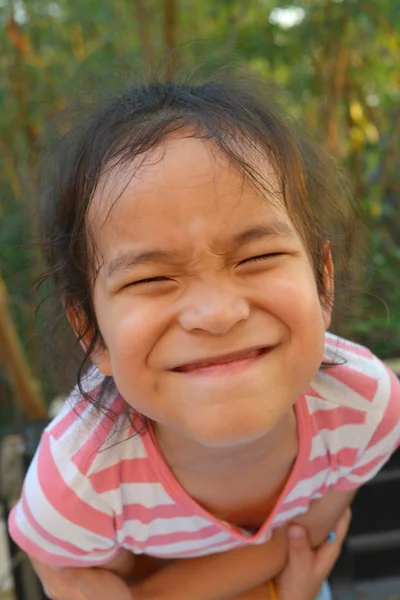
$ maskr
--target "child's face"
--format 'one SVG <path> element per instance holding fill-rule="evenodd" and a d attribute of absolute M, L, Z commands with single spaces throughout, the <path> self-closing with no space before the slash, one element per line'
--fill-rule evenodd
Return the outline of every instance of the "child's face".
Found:
<path fill-rule="evenodd" d="M 209 141 L 171 137 L 146 160 L 147 164 L 135 176 L 132 165 L 110 175 L 103 189 L 96 192 L 89 217 L 104 262 L 99 272 L 94 291 L 95 310 L 105 346 L 92 357 L 103 373 L 114 377 L 119 391 L 128 403 L 163 427 L 208 446 L 233 445 L 256 440 L 270 431 L 290 408 L 317 372 L 322 359 L 325 329 L 330 321 L 329 309 L 322 307 L 308 254 L 285 209 L 276 201 L 262 200 L 255 190 Z M 271 166 L 267 164 L 264 168 L 271 187 L 278 191 L 278 181 Z M 327 284 L 331 266 L 328 260 Z M 110 212 L 111 203 L 120 196 Z"/>

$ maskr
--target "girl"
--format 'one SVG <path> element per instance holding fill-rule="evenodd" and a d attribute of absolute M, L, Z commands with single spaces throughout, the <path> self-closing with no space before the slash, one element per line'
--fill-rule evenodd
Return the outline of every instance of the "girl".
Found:
<path fill-rule="evenodd" d="M 132 87 L 96 109 L 86 123 L 67 135 L 44 194 L 44 224 L 49 270 L 68 318 L 93 368 L 79 374 L 78 385 L 59 416 L 46 429 L 9 524 L 12 537 L 29 554 L 46 585 L 46 574 L 65 567 L 101 568 L 125 578 L 134 576 L 125 598 L 212 600 L 266 598 L 266 583 L 283 571 L 287 558 L 286 526 L 293 521 L 306 527 L 313 548 L 322 545 L 360 485 L 375 475 L 400 442 L 400 386 L 395 376 L 367 349 L 327 333 L 333 305 L 333 259 L 340 268 L 336 284 L 339 295 L 343 295 L 351 249 L 351 211 L 333 163 L 299 134 L 259 85 L 216 80 L 196 85 L 167 83 Z"/>

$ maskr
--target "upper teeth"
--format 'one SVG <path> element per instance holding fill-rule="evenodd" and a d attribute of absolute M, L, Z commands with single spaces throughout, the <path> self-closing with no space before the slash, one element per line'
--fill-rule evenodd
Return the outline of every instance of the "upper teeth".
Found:
<path fill-rule="evenodd" d="M 239 360 L 245 360 L 243 359 L 254 357 L 258 355 L 262 352 L 262 349 L 257 349 L 245 354 L 229 357 L 211 362 L 207 362 L 193 363 L 188 365 L 184 365 L 181 369 L 189 369 L 204 368 L 215 365 L 228 363 L 229 362 L 233 362 Z"/>

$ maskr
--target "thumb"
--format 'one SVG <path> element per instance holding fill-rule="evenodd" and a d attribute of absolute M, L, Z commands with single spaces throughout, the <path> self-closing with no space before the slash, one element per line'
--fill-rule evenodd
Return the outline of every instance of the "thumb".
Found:
<path fill-rule="evenodd" d="M 295 563 L 298 568 L 303 568 L 311 562 L 313 558 L 313 553 L 310 544 L 307 531 L 301 526 L 297 524 L 291 524 L 288 528 L 288 544 L 289 554 L 288 559 L 289 563 Z"/>
<path fill-rule="evenodd" d="M 308 546 L 309 544 L 307 532 L 303 526 L 296 524 L 290 524 L 288 527 L 288 532 L 289 544 L 292 550 L 296 552 L 302 550 Z"/>

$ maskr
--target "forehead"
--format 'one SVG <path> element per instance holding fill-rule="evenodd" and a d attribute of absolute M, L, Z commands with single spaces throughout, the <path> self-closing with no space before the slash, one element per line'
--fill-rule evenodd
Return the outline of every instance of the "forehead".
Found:
<path fill-rule="evenodd" d="M 150 152 L 129 162 L 109 168 L 107 173 L 103 176 L 94 195 L 89 212 L 89 226 L 100 248 L 104 250 L 108 246 L 124 239 L 143 238 L 150 235 L 167 239 L 171 230 L 174 236 L 177 231 L 195 234 L 194 229 L 206 226 L 210 234 L 222 235 L 249 222 L 277 217 L 288 222 L 288 217 L 284 208 L 279 178 L 273 165 L 253 148 L 253 157 L 244 157 L 258 176 L 261 186 L 254 185 L 212 141 L 189 137 L 170 136 Z"/>

